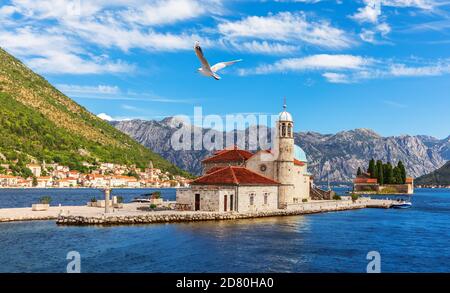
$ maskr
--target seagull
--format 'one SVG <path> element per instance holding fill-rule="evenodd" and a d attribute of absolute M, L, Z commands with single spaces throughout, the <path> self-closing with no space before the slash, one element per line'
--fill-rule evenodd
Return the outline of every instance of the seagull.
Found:
<path fill-rule="evenodd" d="M 205 76 L 216 78 L 214 79 L 219 80 L 222 78 L 218 75 L 217 76 L 217 71 L 218 71 L 226 67 L 234 64 L 238 62 L 242 61 L 242 59 L 231 61 L 218 63 L 211 67 L 206 59 L 200 46 L 200 44 L 198 41 L 195 43 L 194 50 L 202 65 L 202 67 L 198 69 L 199 70 L 197 71 Z"/>

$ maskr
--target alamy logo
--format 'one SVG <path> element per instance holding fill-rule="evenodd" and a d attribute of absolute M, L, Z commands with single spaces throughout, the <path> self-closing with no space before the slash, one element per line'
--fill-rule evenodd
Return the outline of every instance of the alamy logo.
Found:
<path fill-rule="evenodd" d="M 79 252 L 75 251 L 70 251 L 67 255 L 66 259 L 70 261 L 69 262 L 66 267 L 67 273 L 80 273 L 81 271 L 81 257 Z"/>
<path fill-rule="evenodd" d="M 366 269 L 367 273 L 381 273 L 381 256 L 379 252 L 375 251 L 370 251 L 367 255 L 366 259 L 370 261 L 369 262 Z"/>
<path fill-rule="evenodd" d="M 262 160 L 267 161 L 274 161 L 278 156 L 278 147 L 277 134 L 278 129 L 274 127 L 279 119 L 279 115 L 251 114 L 238 114 L 234 115 L 230 114 L 224 117 L 216 115 L 203 115 L 202 107 L 195 107 L 194 112 L 193 121 L 187 116 L 180 115 L 175 117 L 175 127 L 179 129 L 172 134 L 170 142 L 172 149 L 177 151 L 182 150 L 205 150 L 210 151 L 226 149 L 235 146 L 240 149 L 245 149 L 249 151 L 266 150 L 270 150 L 270 153 L 262 154 Z"/>

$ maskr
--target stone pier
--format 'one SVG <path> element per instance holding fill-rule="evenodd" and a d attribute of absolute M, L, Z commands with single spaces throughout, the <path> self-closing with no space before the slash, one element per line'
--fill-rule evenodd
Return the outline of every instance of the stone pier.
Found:
<path fill-rule="evenodd" d="M 125 204 L 123 209 L 117 210 L 111 210 L 110 213 L 105 213 L 103 208 L 99 208 L 83 206 L 59 207 L 51 207 L 48 211 L 38 212 L 31 211 L 31 208 L 0 209 L 0 222 L 43 220 L 55 220 L 58 225 L 76 225 L 80 226 L 85 225 L 124 225 L 162 223 L 195 222 L 196 221 L 215 221 L 244 219 L 268 217 L 290 216 L 360 209 L 371 207 L 376 208 L 389 208 L 393 201 L 385 200 L 372 200 L 362 199 L 355 202 L 350 200 L 332 201 L 316 201 L 290 206 L 286 209 L 273 210 L 255 213 L 218 212 L 186 211 L 177 211 L 173 210 L 161 211 L 152 211 L 148 210 L 148 204 Z"/>

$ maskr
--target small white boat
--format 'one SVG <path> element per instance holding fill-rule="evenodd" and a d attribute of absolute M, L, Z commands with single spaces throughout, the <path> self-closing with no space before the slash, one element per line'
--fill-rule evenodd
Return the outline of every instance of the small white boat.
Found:
<path fill-rule="evenodd" d="M 134 203 L 150 203 L 151 201 L 151 199 L 145 198 L 136 198 L 131 201 Z"/>
<path fill-rule="evenodd" d="M 410 202 L 403 201 L 401 202 L 397 202 L 391 205 L 391 208 L 398 209 L 407 209 L 412 207 L 412 203 Z"/>

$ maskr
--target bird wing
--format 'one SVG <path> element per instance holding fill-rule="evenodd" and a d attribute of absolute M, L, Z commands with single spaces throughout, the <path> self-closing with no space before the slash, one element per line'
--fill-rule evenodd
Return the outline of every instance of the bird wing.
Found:
<path fill-rule="evenodd" d="M 204 56 L 203 52 L 199 44 L 196 44 L 194 48 L 195 50 L 195 52 L 201 63 L 204 68 L 210 69 L 210 66 L 208 62 Z"/>
<path fill-rule="evenodd" d="M 216 72 L 226 67 L 242 61 L 242 59 L 237 60 L 225 62 L 222 62 L 218 63 L 211 67 L 211 70 L 214 72 Z"/>

